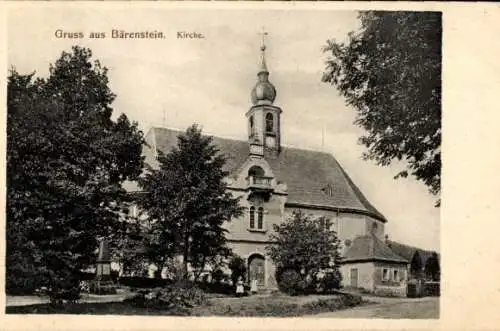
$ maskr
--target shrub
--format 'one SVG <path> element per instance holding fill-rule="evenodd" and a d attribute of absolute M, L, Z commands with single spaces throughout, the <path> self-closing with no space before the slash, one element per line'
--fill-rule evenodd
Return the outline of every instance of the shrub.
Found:
<path fill-rule="evenodd" d="M 217 283 L 221 283 L 225 276 L 224 271 L 220 269 L 217 269 L 212 272 L 212 277 L 213 281 Z"/>
<path fill-rule="evenodd" d="M 66 302 L 69 303 L 75 303 L 81 298 L 79 286 L 75 286 L 75 287 L 67 289 L 65 289 L 51 290 L 49 296 L 50 294 L 50 301 L 51 305 L 61 305 Z"/>
<path fill-rule="evenodd" d="M 292 295 L 297 295 L 304 292 L 307 285 L 305 281 L 297 271 L 292 269 L 288 269 L 279 273 L 280 277 L 277 280 L 279 289 L 283 292 Z"/>
<path fill-rule="evenodd" d="M 346 294 L 334 298 L 322 299 L 306 303 L 301 307 L 301 314 L 309 314 L 322 312 L 329 311 L 333 311 L 347 308 L 356 306 L 362 304 L 362 297 L 357 295 Z"/>
<path fill-rule="evenodd" d="M 336 270 L 332 271 L 326 272 L 322 278 L 318 280 L 318 284 L 321 289 L 321 291 L 326 293 L 330 293 L 340 288 L 341 281 L 341 277 L 340 272 L 337 271 L 339 270 Z"/>
<path fill-rule="evenodd" d="M 100 284 L 96 281 L 93 281 L 89 282 L 89 292 L 93 294 L 100 295 L 104 295 L 115 294 L 117 293 L 116 288 L 113 284 Z"/>
<path fill-rule="evenodd" d="M 236 255 L 235 254 L 230 261 L 228 266 L 232 273 L 231 274 L 231 278 L 234 284 L 236 283 L 239 277 L 243 277 L 242 278 L 244 282 L 246 274 L 247 269 L 246 264 L 244 259 Z"/>
<path fill-rule="evenodd" d="M 138 307 L 166 310 L 174 310 L 182 315 L 190 314 L 187 310 L 198 305 L 207 304 L 208 300 L 203 290 L 192 284 L 182 283 L 177 284 L 173 284 L 163 288 L 148 290 L 141 290 L 132 298 L 125 301 L 129 302 Z"/>
<path fill-rule="evenodd" d="M 172 281 L 168 279 L 149 278 L 145 277 L 139 277 L 133 276 L 135 277 L 123 277 L 119 278 L 120 285 L 138 288 L 151 288 L 167 286 L 172 284 Z"/>
<path fill-rule="evenodd" d="M 424 295 L 427 296 L 440 296 L 440 282 L 426 282 L 424 285 Z"/>

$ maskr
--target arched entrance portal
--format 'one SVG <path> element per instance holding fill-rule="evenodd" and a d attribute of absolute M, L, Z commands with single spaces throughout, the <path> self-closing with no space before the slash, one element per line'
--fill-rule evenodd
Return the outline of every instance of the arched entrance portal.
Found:
<path fill-rule="evenodd" d="M 257 285 L 260 289 L 265 286 L 265 259 L 263 255 L 257 254 L 251 254 L 248 259 L 248 278 L 250 285 L 253 280 L 257 280 Z"/>

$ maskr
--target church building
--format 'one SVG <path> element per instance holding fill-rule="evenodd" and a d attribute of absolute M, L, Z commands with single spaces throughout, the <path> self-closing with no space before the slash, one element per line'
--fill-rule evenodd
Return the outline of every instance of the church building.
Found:
<path fill-rule="evenodd" d="M 387 220 L 367 199 L 332 155 L 324 152 L 285 147 L 281 144 L 282 118 L 287 112 L 275 104 L 276 88 L 271 82 L 265 56 L 266 48 L 264 44 L 261 48 L 261 60 L 257 75 L 257 81 L 251 92 L 251 104 L 246 112 L 240 114 L 246 116 L 248 137 L 246 141 L 213 137 L 213 142 L 226 157 L 227 186 L 234 196 L 241 196 L 240 202 L 245 209 L 244 215 L 226 224 L 229 244 L 233 251 L 248 262 L 248 280 L 257 280 L 259 288 L 276 288 L 275 266 L 266 253 L 270 233 L 274 225 L 285 221 L 296 209 L 316 217 L 326 216 L 341 240 L 343 261 L 340 269 L 343 277 L 343 286 L 361 288 L 371 291 L 389 291 L 405 295 L 408 261 L 394 253 L 386 244 L 384 239 Z M 157 167 L 156 155 L 158 150 L 166 153 L 177 144 L 177 136 L 183 132 L 160 127 L 152 127 L 146 136 L 147 144 L 144 148 L 146 163 Z"/>

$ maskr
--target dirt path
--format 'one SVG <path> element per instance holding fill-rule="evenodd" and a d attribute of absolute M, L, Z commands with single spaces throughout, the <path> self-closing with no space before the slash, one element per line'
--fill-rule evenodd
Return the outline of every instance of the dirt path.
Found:
<path fill-rule="evenodd" d="M 366 299 L 376 303 L 371 304 L 350 309 L 314 315 L 308 317 L 347 318 L 382 318 L 397 319 L 401 318 L 410 319 L 435 319 L 439 318 L 439 298 L 433 297 L 420 298 L 416 299 L 402 298 L 381 298 L 367 297 Z"/>
<path fill-rule="evenodd" d="M 30 296 L 6 296 L 6 306 L 21 306 L 39 304 L 48 303 L 49 301 L 48 297 Z M 118 302 L 123 300 L 131 294 L 123 293 L 111 295 L 101 295 L 83 294 L 79 302 Z"/>

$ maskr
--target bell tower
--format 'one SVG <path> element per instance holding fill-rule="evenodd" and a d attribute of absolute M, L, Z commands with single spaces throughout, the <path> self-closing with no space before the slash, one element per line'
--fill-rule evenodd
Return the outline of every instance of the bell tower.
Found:
<path fill-rule="evenodd" d="M 259 70 L 257 74 L 258 80 L 251 93 L 251 100 L 253 105 L 246 114 L 248 121 L 248 134 L 250 146 L 250 154 L 258 156 L 263 156 L 265 149 L 279 153 L 280 149 L 281 115 L 282 110 L 273 104 L 276 97 L 276 89 L 269 80 L 269 72 L 267 68 L 265 54 L 266 49 L 265 40 L 268 32 L 262 32 L 261 58 Z"/>

